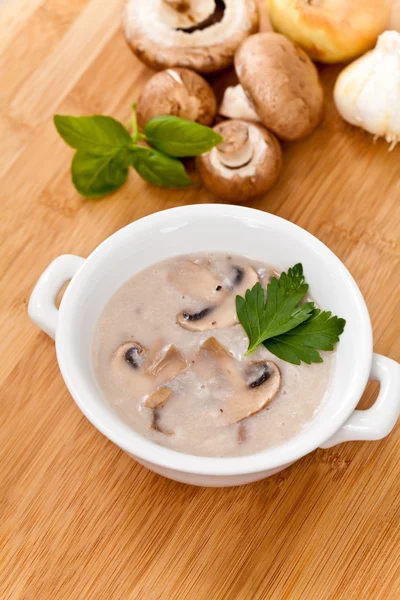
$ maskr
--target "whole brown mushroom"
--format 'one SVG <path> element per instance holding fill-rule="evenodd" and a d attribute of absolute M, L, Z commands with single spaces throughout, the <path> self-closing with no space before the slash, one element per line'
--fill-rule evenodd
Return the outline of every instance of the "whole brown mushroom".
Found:
<path fill-rule="evenodd" d="M 264 194 L 273 186 L 279 175 L 282 164 L 281 148 L 275 136 L 259 124 L 253 122 L 240 120 L 230 120 L 219 123 L 213 129 L 223 136 L 224 141 L 210 151 L 198 157 L 197 162 L 200 177 L 205 188 L 220 198 L 241 202 L 258 195 Z"/>
<path fill-rule="evenodd" d="M 249 110 L 255 113 L 263 124 L 280 138 L 287 141 L 293 141 L 308 135 L 320 122 L 323 112 L 323 91 L 315 65 L 303 50 L 284 36 L 273 32 L 255 34 L 244 41 L 236 53 L 234 59 L 236 72 L 241 85 L 227 89 L 220 111 L 223 116 L 248 118 Z M 246 110 L 244 106 L 247 100 L 248 105 Z"/>
<path fill-rule="evenodd" d="M 211 125 L 214 120 L 217 108 L 215 95 L 212 89 L 205 79 L 193 71 L 182 68 L 171 68 L 160 72 L 151 77 L 145 86 L 137 102 L 136 109 L 138 124 L 142 130 L 149 120 L 159 115 L 171 115 L 194 121 L 206 126 Z"/>
<path fill-rule="evenodd" d="M 258 31 L 259 19 L 256 0 L 127 0 L 123 16 L 123 24 L 127 40 L 137 57 L 148 66 L 157 70 L 173 67 L 187 67 L 202 73 L 216 72 L 232 64 L 234 54 L 242 41 L 252 33 Z"/>

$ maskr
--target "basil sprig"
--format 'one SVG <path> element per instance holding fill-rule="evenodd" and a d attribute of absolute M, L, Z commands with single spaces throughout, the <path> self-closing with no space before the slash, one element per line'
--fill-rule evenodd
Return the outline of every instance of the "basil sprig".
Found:
<path fill-rule="evenodd" d="M 54 115 L 54 123 L 59 134 L 69 146 L 75 149 L 92 153 L 94 155 L 100 156 L 109 151 L 129 145 L 132 141 L 129 133 L 121 123 L 112 117 L 99 115 L 91 116 L 82 116 L 78 117 L 70 116 Z"/>
<path fill-rule="evenodd" d="M 188 175 L 183 164 L 177 157 L 196 156 L 208 151 L 222 141 L 222 137 L 210 128 L 173 116 L 157 116 L 146 124 L 144 135 L 137 130 L 135 109 L 133 105 L 132 134 L 118 121 L 112 117 L 99 115 L 78 117 L 55 115 L 54 120 L 57 131 L 67 144 L 76 150 L 71 166 L 72 181 L 78 192 L 83 196 L 89 198 L 100 198 L 117 190 L 126 182 L 130 165 L 146 182 L 162 187 L 180 188 L 192 185 L 192 181 Z"/>
<path fill-rule="evenodd" d="M 208 151 L 214 146 L 222 142 L 222 137 L 216 132 L 208 127 L 174 116 L 157 116 L 149 121 L 145 127 L 145 135 L 148 142 L 160 151 L 175 157 L 181 157 L 196 156 Z"/>
<path fill-rule="evenodd" d="M 132 151 L 132 158 L 131 163 L 139 175 L 148 182 L 157 186 L 179 188 L 189 186 L 192 182 L 185 169 L 181 161 L 152 148 L 137 146 Z"/>

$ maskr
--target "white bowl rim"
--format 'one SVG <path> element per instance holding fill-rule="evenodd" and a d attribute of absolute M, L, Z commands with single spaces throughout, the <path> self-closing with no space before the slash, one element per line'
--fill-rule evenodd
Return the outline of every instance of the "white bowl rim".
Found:
<path fill-rule="evenodd" d="M 60 307 L 56 339 L 56 349 L 59 366 L 65 382 L 75 402 L 91 423 L 110 440 L 135 458 L 162 468 L 193 474 L 213 476 L 226 476 L 259 473 L 290 464 L 318 448 L 334 434 L 347 420 L 355 408 L 364 390 L 369 377 L 372 361 L 373 345 L 372 330 L 368 310 L 364 299 L 355 281 L 340 259 L 321 241 L 301 227 L 285 219 L 268 212 L 252 208 L 226 204 L 199 204 L 165 209 L 139 219 L 122 228 L 107 238 L 91 253 L 70 283 L 65 293 Z M 274 446 L 255 454 L 236 457 L 209 457 L 192 455 L 169 449 L 145 438 L 129 427 L 129 435 L 119 426 L 111 428 L 88 406 L 81 392 L 79 382 L 71 374 L 65 351 L 66 334 L 73 318 L 73 299 L 75 294 L 79 294 L 80 283 L 84 280 L 89 269 L 94 268 L 117 238 L 132 238 L 136 229 L 144 227 L 156 227 L 164 225 L 167 218 L 192 218 L 197 216 L 236 218 L 240 220 L 253 219 L 261 220 L 313 246 L 321 257 L 337 264 L 352 290 L 359 314 L 364 325 L 360 332 L 358 364 L 359 372 L 357 382 L 354 386 L 351 395 L 354 400 L 338 411 L 317 430 L 313 430 L 296 451 L 288 451 L 285 444 Z"/>

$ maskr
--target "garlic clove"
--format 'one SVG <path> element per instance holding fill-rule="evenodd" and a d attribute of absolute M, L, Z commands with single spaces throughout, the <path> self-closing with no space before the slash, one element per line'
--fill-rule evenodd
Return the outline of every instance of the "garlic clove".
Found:
<path fill-rule="evenodd" d="M 346 67 L 339 76 L 336 82 L 334 90 L 334 101 L 339 112 L 346 121 L 365 130 L 378 137 L 384 137 L 391 145 L 389 149 L 393 148 L 400 139 L 400 33 L 393 31 L 386 31 L 379 38 L 375 49 L 369 52 Z"/>

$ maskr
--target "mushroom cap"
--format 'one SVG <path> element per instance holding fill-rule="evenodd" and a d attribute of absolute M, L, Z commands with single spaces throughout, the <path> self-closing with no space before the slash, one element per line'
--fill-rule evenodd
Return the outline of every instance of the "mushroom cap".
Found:
<path fill-rule="evenodd" d="M 240 268 L 234 266 L 232 270 L 233 277 L 223 282 L 223 287 L 216 297 L 217 301 L 212 303 L 202 310 L 197 313 L 191 314 L 184 312 L 177 315 L 177 324 L 183 328 L 192 331 L 198 332 L 233 326 L 238 323 L 236 308 L 236 294 L 243 296 L 247 289 L 251 289 L 258 280 L 258 276 L 256 272 L 252 267 Z"/>
<path fill-rule="evenodd" d="M 218 158 L 218 146 L 208 152 L 197 157 L 196 161 L 200 177 L 205 188 L 220 198 L 242 202 L 252 197 L 266 193 L 274 184 L 278 177 L 282 166 L 282 156 L 280 144 L 273 134 L 257 123 L 240 120 L 229 120 L 217 124 L 213 129 L 224 137 L 228 136 L 230 129 L 235 127 L 239 124 L 245 124 L 248 128 L 250 140 L 254 147 L 253 157 L 247 165 L 239 168 L 230 168 L 223 165 Z"/>
<path fill-rule="evenodd" d="M 122 388 L 130 389 L 134 390 L 135 395 L 139 397 L 146 395 L 151 391 L 152 385 L 150 380 L 143 372 L 143 366 L 148 355 L 148 350 L 143 345 L 133 340 L 122 343 L 114 352 L 111 358 L 111 362 L 110 366 L 111 372 L 111 376 L 116 384 Z"/>
<path fill-rule="evenodd" d="M 176 290 L 182 294 L 187 295 L 204 300 L 215 301 L 218 292 L 217 288 L 220 283 L 219 278 L 204 264 L 200 264 L 188 259 L 184 259 L 174 264 L 174 268 L 168 273 L 168 281 L 173 285 Z"/>
<path fill-rule="evenodd" d="M 200 347 L 194 356 L 194 366 L 199 376 L 208 381 L 222 378 L 232 393 L 224 400 L 223 409 L 223 418 L 226 424 L 232 424 L 237 423 L 253 415 L 263 409 L 276 397 L 281 385 L 281 374 L 277 365 L 273 362 L 268 360 L 252 362 L 241 365 L 215 337 L 209 337 Z"/>
<path fill-rule="evenodd" d="M 257 380 L 250 379 L 239 388 L 235 394 L 231 395 L 224 407 L 224 415 L 230 424 L 239 422 L 253 415 L 261 410 L 271 403 L 276 396 L 280 388 L 281 382 L 281 374 L 277 365 L 271 361 L 259 361 L 248 365 L 248 370 L 251 371 L 258 369 L 261 373 Z"/>
<path fill-rule="evenodd" d="M 138 58 L 147 65 L 157 70 L 173 67 L 187 67 L 202 73 L 211 73 L 222 69 L 232 64 L 234 54 L 242 41 L 252 33 L 258 31 L 259 21 L 257 6 L 255 0 L 224 0 L 224 8 L 221 20 L 199 29 L 192 28 L 188 29 L 187 24 L 191 15 L 184 12 L 185 4 L 195 14 L 200 3 L 192 2 L 182 3 L 182 13 L 176 3 L 176 15 L 180 16 L 182 27 L 176 27 L 179 22 L 174 23 L 174 19 L 167 19 L 164 0 L 127 0 L 123 16 L 123 25 L 128 42 Z M 213 0 L 210 4 L 212 8 L 217 7 L 218 1 Z M 168 2 L 167 10 L 173 11 L 173 3 Z"/>
<path fill-rule="evenodd" d="M 147 349 L 138 342 L 136 341 L 128 341 L 120 345 L 115 351 L 114 356 L 117 360 L 121 359 L 131 366 L 133 368 L 137 369 L 143 361 L 147 354 Z"/>
<path fill-rule="evenodd" d="M 173 392 L 168 388 L 164 384 L 183 373 L 189 366 L 179 350 L 174 344 L 167 345 L 160 339 L 151 346 L 150 351 L 136 341 L 125 342 L 118 347 L 113 354 L 111 363 L 112 375 L 120 384 L 132 389 L 136 397 L 143 397 L 143 407 L 155 409 L 168 401 Z"/>
<path fill-rule="evenodd" d="M 307 54 L 298 46 L 281 34 L 270 32 L 254 34 L 244 41 L 236 53 L 234 60 L 236 72 L 241 84 L 264 125 L 282 139 L 289 141 L 296 140 L 309 134 L 320 122 L 323 112 L 323 91 L 316 68 Z"/>
<path fill-rule="evenodd" d="M 211 87 L 204 78 L 189 69 L 178 68 L 164 70 L 152 76 L 145 86 L 136 104 L 137 117 L 139 128 L 143 130 L 147 122 L 154 117 L 161 115 L 171 115 L 194 121 L 206 126 L 211 125 L 214 120 L 217 108 L 215 95 Z"/>

